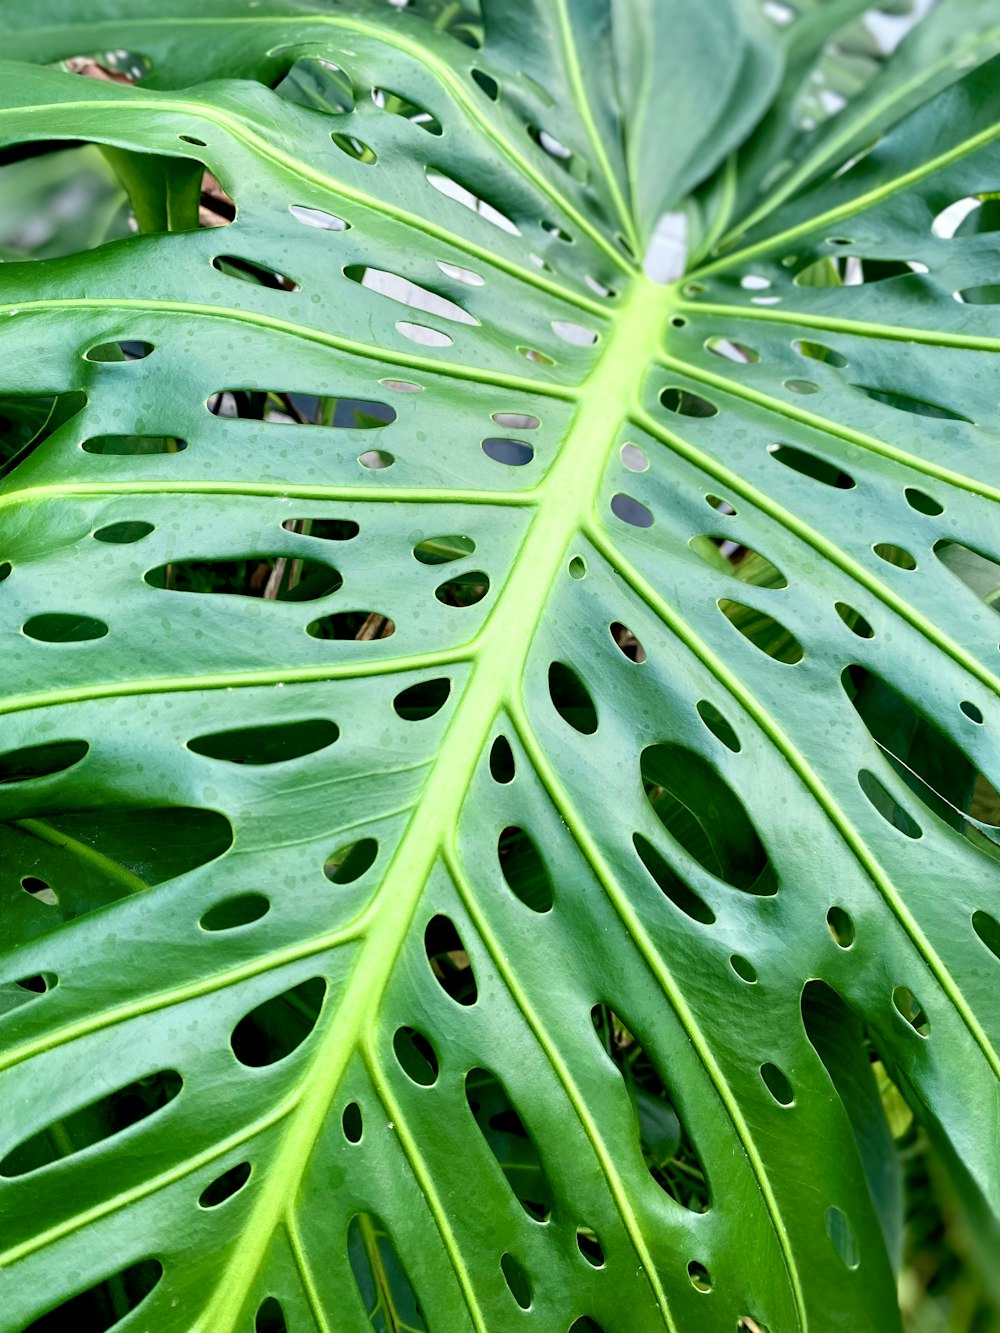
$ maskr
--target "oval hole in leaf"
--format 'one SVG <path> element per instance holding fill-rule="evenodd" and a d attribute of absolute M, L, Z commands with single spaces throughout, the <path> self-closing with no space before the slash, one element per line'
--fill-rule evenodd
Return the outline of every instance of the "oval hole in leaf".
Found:
<path fill-rule="evenodd" d="M 453 301 L 393 272 L 373 268 L 359 264 L 350 264 L 343 269 L 344 276 L 349 280 L 410 308 L 466 325 L 478 326 L 480 321 Z"/>
<path fill-rule="evenodd" d="M 163 1268 L 157 1259 L 144 1259 L 117 1272 L 32 1321 L 21 1333 L 63 1333 L 86 1329 L 88 1333 L 107 1333 L 129 1313 L 137 1308 L 154 1289 L 162 1276 Z"/>
<path fill-rule="evenodd" d="M 411 393 L 418 393 L 423 391 L 423 386 L 417 384 L 412 382 L 395 379 L 382 379 L 380 383 L 396 392 Z"/>
<path fill-rule="evenodd" d="M 569 562 L 568 569 L 571 578 L 575 580 L 581 580 L 586 576 L 587 570 L 586 560 L 579 556 L 573 556 Z"/>
<path fill-rule="evenodd" d="M 845 603 L 838 602 L 834 605 L 838 615 L 845 625 L 857 636 L 864 639 L 874 638 L 874 630 L 866 619 L 858 612 Z"/>
<path fill-rule="evenodd" d="M 944 506 L 921 490 L 908 486 L 904 491 L 904 496 L 909 506 L 917 512 L 930 516 L 937 516 L 944 512 Z"/>
<path fill-rule="evenodd" d="M 313 977 L 261 1003 L 239 1020 L 231 1033 L 230 1044 L 238 1061 L 247 1067 L 256 1068 L 267 1067 L 288 1057 L 306 1041 L 316 1026 L 327 988 L 326 978 Z"/>
<path fill-rule="evenodd" d="M 377 161 L 377 157 L 374 151 L 365 143 L 354 136 L 334 131 L 331 135 L 332 141 L 344 154 L 358 162 L 367 165 L 374 165 Z"/>
<path fill-rule="evenodd" d="M 590 735 L 598 729 L 598 717 L 597 710 L 589 691 L 581 678 L 575 670 L 562 662 L 552 662 L 548 671 L 548 687 L 551 700 L 560 717 L 581 734 Z"/>
<path fill-rule="evenodd" d="M 688 1277 L 696 1290 L 706 1293 L 712 1290 L 712 1281 L 710 1273 L 705 1265 L 697 1261 L 690 1261 L 687 1266 Z"/>
<path fill-rule="evenodd" d="M 918 399 L 895 391 L 889 391 L 856 384 L 851 386 L 873 400 L 899 411 L 924 417 L 957 421 L 973 424 L 972 419 L 945 406 Z"/>
<path fill-rule="evenodd" d="M 222 1205 L 242 1189 L 249 1180 L 252 1168 L 249 1162 L 241 1162 L 230 1168 L 210 1183 L 202 1192 L 197 1202 L 202 1209 L 212 1209 Z"/>
<path fill-rule="evenodd" d="M 908 1024 L 923 1038 L 929 1037 L 930 1025 L 926 1015 L 918 1001 L 911 991 L 906 986 L 896 986 L 892 993 L 892 1002 L 897 1011 Z"/>
<path fill-rule="evenodd" d="M 90 749 L 89 743 L 81 740 L 65 740 L 49 742 L 8 751 L 0 756 L 0 784 L 38 779 L 55 775 L 69 769 L 81 761 Z"/>
<path fill-rule="evenodd" d="M 605 1263 L 605 1256 L 603 1248 L 596 1233 L 590 1226 L 579 1226 L 576 1233 L 577 1244 L 580 1252 L 590 1265 L 595 1268 L 602 1268 Z"/>
<path fill-rule="evenodd" d="M 318 600 L 337 591 L 344 581 L 338 570 L 322 561 L 310 559 L 294 559 L 281 555 L 255 554 L 236 559 L 214 560 L 176 560 L 149 570 L 142 576 L 149 587 L 176 593 L 249 597 L 278 602 L 304 602 Z"/>
<path fill-rule="evenodd" d="M 490 437 L 483 440 L 482 445 L 483 452 L 494 461 L 511 466 L 520 467 L 528 464 L 534 459 L 534 447 L 529 443 L 514 439 Z"/>
<path fill-rule="evenodd" d="M 612 640 L 621 653 L 629 660 L 637 664 L 642 664 L 648 659 L 643 645 L 628 627 L 617 621 L 611 624 L 609 628 Z"/>
<path fill-rule="evenodd" d="M 423 565 L 438 565 L 461 559 L 475 552 L 476 544 L 470 537 L 457 534 L 447 534 L 423 539 L 413 547 L 413 555 Z"/>
<path fill-rule="evenodd" d="M 350 540 L 357 536 L 360 530 L 358 522 L 347 519 L 301 518 L 285 520 L 282 524 L 282 529 L 304 536 L 312 537 L 320 540 L 343 541 Z"/>
<path fill-rule="evenodd" d="M 341 846 L 326 859 L 323 869 L 326 876 L 331 882 L 338 884 L 349 884 L 358 879 L 369 870 L 377 858 L 379 845 L 375 838 L 366 837 Z"/>
<path fill-rule="evenodd" d="M 353 1144 L 360 1142 L 363 1135 L 363 1118 L 360 1106 L 357 1102 L 353 1101 L 346 1105 L 342 1114 L 342 1127 L 344 1135 L 347 1141 Z"/>
<path fill-rule="evenodd" d="M 305 631 L 312 637 L 327 640 L 353 640 L 368 642 L 391 637 L 395 632 L 395 623 L 380 611 L 345 611 L 321 617 L 309 623 Z"/>
<path fill-rule="evenodd" d="M 21 888 L 37 901 L 43 902 L 48 906 L 56 906 L 59 902 L 58 896 L 47 881 L 36 876 L 28 875 L 21 878 Z"/>
<path fill-rule="evenodd" d="M 182 1089 L 183 1079 L 177 1071 L 168 1069 L 155 1072 L 121 1087 L 96 1099 L 48 1124 L 10 1150 L 0 1162 L 0 1176 L 8 1178 L 18 1177 L 79 1153 L 119 1134 L 151 1116 L 174 1100 Z"/>
<path fill-rule="evenodd" d="M 859 1267 L 860 1257 L 856 1240 L 849 1221 L 845 1213 L 837 1207 L 831 1205 L 826 1209 L 825 1218 L 826 1233 L 836 1253 L 847 1268 L 853 1271 Z"/>
<path fill-rule="evenodd" d="M 700 700 L 696 706 L 699 715 L 706 726 L 714 736 L 735 753 L 741 752 L 741 743 L 733 728 L 719 710 L 709 700 Z"/>
<path fill-rule="evenodd" d="M 778 590 L 787 587 L 787 579 L 778 567 L 765 556 L 748 546 L 741 545 L 727 558 L 721 551 L 729 542 L 729 538 L 715 534 L 708 534 L 690 539 L 689 545 L 694 551 L 715 568 L 719 567 L 720 561 L 727 564 L 729 572 L 738 579 L 750 585 Z"/>
<path fill-rule="evenodd" d="M 547 913 L 553 907 L 553 886 L 546 866 L 532 838 L 524 829 L 517 826 L 509 826 L 501 832 L 498 842 L 498 859 L 503 876 L 508 886 L 518 899 L 536 913 Z"/>
<path fill-rule="evenodd" d="M 83 355 L 89 361 L 108 363 L 120 363 L 143 359 L 149 356 L 154 349 L 154 345 L 144 341 L 112 341 L 90 347 Z"/>
<path fill-rule="evenodd" d="M 98 530 L 93 533 L 95 540 L 111 544 L 133 544 L 151 533 L 154 529 L 154 525 L 143 521 L 126 521 L 109 525 Z"/>
<path fill-rule="evenodd" d="M 367 469 L 374 470 L 382 470 L 393 465 L 395 458 L 393 454 L 380 450 L 368 450 L 359 455 L 358 462 Z"/>
<path fill-rule="evenodd" d="M 633 472 L 643 472 L 649 469 L 649 461 L 644 451 L 638 445 L 627 443 L 621 446 L 620 454 L 622 462 L 626 469 Z"/>
<path fill-rule="evenodd" d="M 669 411 L 683 416 L 695 418 L 712 418 L 719 414 L 719 410 L 717 406 L 702 396 L 691 391 L 669 386 L 660 393 L 660 403 Z"/>
<path fill-rule="evenodd" d="M 359 1294 L 375 1330 L 390 1328 L 381 1315 L 387 1308 L 393 1311 L 392 1326 L 410 1333 L 425 1333 L 426 1327 L 415 1294 L 391 1237 L 380 1217 L 366 1213 L 358 1213 L 350 1222 L 347 1234 L 347 1253 Z"/>
<path fill-rule="evenodd" d="M 288 277 L 258 262 L 249 260 L 233 255 L 220 255 L 212 259 L 212 267 L 223 275 L 255 285 L 292 293 L 300 290 L 299 284 Z"/>
<path fill-rule="evenodd" d="M 784 1107 L 792 1105 L 794 1101 L 794 1093 L 790 1081 L 781 1069 L 773 1063 L 767 1062 L 760 1066 L 759 1072 L 763 1082 L 774 1099 L 778 1104 Z"/>
<path fill-rule="evenodd" d="M 554 359 L 541 352 L 536 349 L 524 346 L 518 346 L 516 351 L 532 363 L 547 366 L 555 365 Z"/>
<path fill-rule="evenodd" d="M 395 326 L 398 331 L 410 340 L 419 344 L 436 347 L 444 347 L 452 345 L 454 340 L 447 334 L 442 331 L 407 321 L 397 321 Z"/>
<path fill-rule="evenodd" d="M 630 1026 L 605 1004 L 597 1004 L 592 1010 L 591 1019 L 602 1049 L 619 1073 L 632 1105 L 643 1160 L 652 1177 L 663 1191 L 689 1211 L 703 1213 L 710 1207 L 710 1191 L 703 1165 L 656 1063 Z"/>
<path fill-rule="evenodd" d="M 911 554 L 902 548 L 890 543 L 878 543 L 872 547 L 875 554 L 881 559 L 890 564 L 905 570 L 911 571 L 917 569 L 917 562 Z"/>
<path fill-rule="evenodd" d="M 497 736 L 491 747 L 489 761 L 490 770 L 493 780 L 501 784 L 506 784 L 512 781 L 515 775 L 515 760 L 510 744 L 506 737 L 502 736 Z"/>
<path fill-rule="evenodd" d="M 717 356 L 737 364 L 754 364 L 761 360 L 759 353 L 744 344 L 721 337 L 708 338 L 705 344 L 706 349 Z"/>
<path fill-rule="evenodd" d="M 443 128 L 437 118 L 420 105 L 397 93 L 381 88 L 372 88 L 372 99 L 379 107 L 408 121 L 434 136 L 440 136 Z"/>
<path fill-rule="evenodd" d="M 471 286 L 481 286 L 485 285 L 485 279 L 478 274 L 464 267 L 447 262 L 438 260 L 437 265 L 441 272 L 447 277 Z"/>
<path fill-rule="evenodd" d="M 805 340 L 794 340 L 792 346 L 803 357 L 825 363 L 837 368 L 845 368 L 848 364 L 848 360 L 840 353 L 821 343 Z"/>
<path fill-rule="evenodd" d="M 512 220 L 492 205 L 453 179 L 429 167 L 425 173 L 428 183 L 445 196 L 460 203 L 478 216 L 511 235 L 521 235 L 520 230 Z"/>
<path fill-rule="evenodd" d="M 17 979 L 14 984 L 23 989 L 37 995 L 45 994 L 54 988 L 58 983 L 58 978 L 54 973 L 39 973 Z"/>
<path fill-rule="evenodd" d="M 973 929 L 980 940 L 993 954 L 1000 962 L 1000 924 L 995 917 L 984 911 L 978 910 L 972 914 Z"/>
<path fill-rule="evenodd" d="M 526 1310 L 530 1308 L 532 1299 L 532 1290 L 530 1282 L 524 1269 L 511 1254 L 505 1252 L 502 1256 L 500 1262 L 501 1270 L 510 1292 L 521 1309 Z"/>
<path fill-rule="evenodd" d="M 697 752 L 670 742 L 644 748 L 640 758 L 641 779 L 649 803 L 670 836 L 706 871 L 734 887 L 758 895 L 769 896 L 778 890 L 769 866 L 767 854 L 739 797 L 709 762 Z"/>
<path fill-rule="evenodd" d="M 598 340 L 598 334 L 594 329 L 568 321 L 557 320 L 552 322 L 551 326 L 557 337 L 568 344 L 578 346 L 593 346 Z"/>
<path fill-rule="evenodd" d="M 87 453 L 99 455 L 128 456 L 171 454 L 183 451 L 187 446 L 185 441 L 172 437 L 108 435 L 85 439 L 81 447 Z"/>
<path fill-rule="evenodd" d="M 982 712 L 977 706 L 969 701 L 961 701 L 960 708 L 964 715 L 977 724 L 982 724 L 984 720 Z"/>
<path fill-rule="evenodd" d="M 478 570 L 458 576 L 439 585 L 435 590 L 437 600 L 447 606 L 461 608 L 472 606 L 479 602 L 487 595 L 490 585 L 489 577 L 484 571 Z"/>
<path fill-rule="evenodd" d="M 758 974 L 756 969 L 750 961 L 741 955 L 733 954 L 730 958 L 730 965 L 738 977 L 747 984 L 752 985 L 758 982 Z"/>
<path fill-rule="evenodd" d="M 923 835 L 920 827 L 874 775 L 865 769 L 860 771 L 858 777 L 859 785 L 871 804 L 886 821 L 909 838 L 918 839 Z"/>
<path fill-rule="evenodd" d="M 65 613 L 47 613 L 32 617 L 22 626 L 22 632 L 28 637 L 42 642 L 53 643 L 74 643 L 100 639 L 108 634 L 109 628 L 106 623 L 94 617 Z"/>
<path fill-rule="evenodd" d="M 344 231 L 349 229 L 349 224 L 339 217 L 321 209 L 297 205 L 291 205 L 288 210 L 296 220 L 303 224 L 314 228 L 333 231 Z"/>
<path fill-rule="evenodd" d="M 959 290 L 954 293 L 955 299 L 961 303 L 980 306 L 994 306 L 1000 304 L 1000 284 L 989 284 Z"/>
<path fill-rule="evenodd" d="M 841 907 L 834 905 L 829 910 L 827 914 L 827 922 L 831 935 L 838 946 L 843 949 L 848 949 L 853 945 L 855 938 L 855 927 L 850 915 Z"/>
<path fill-rule="evenodd" d="M 402 1069 L 412 1081 L 421 1086 L 430 1087 L 436 1082 L 439 1072 L 439 1062 L 433 1047 L 427 1038 L 417 1030 L 407 1025 L 397 1029 L 393 1038 L 393 1046 L 396 1057 Z"/>
<path fill-rule="evenodd" d="M 984 836 L 968 821 L 977 803 L 995 811 L 1000 805 L 994 786 L 953 739 L 929 720 L 900 693 L 874 673 L 852 665 L 841 674 L 845 693 L 886 760 L 912 793 L 938 817 L 976 841 Z M 865 792 L 884 816 L 905 831 L 916 826 L 903 811 L 901 821 L 896 820 L 892 799 L 886 792 L 884 800 Z M 918 830 L 907 835 L 920 836 Z"/>
<path fill-rule="evenodd" d="M 966 196 L 955 201 L 944 208 L 937 214 L 932 224 L 932 233 L 936 236 L 947 239 L 952 239 L 958 234 L 966 231 L 971 233 L 996 230 L 994 225 L 981 226 L 982 220 L 977 214 L 983 213 L 983 201 L 976 196 Z"/>
<path fill-rule="evenodd" d="M 515 1197 L 528 1215 L 538 1221 L 548 1220 L 552 1207 L 552 1191 L 536 1146 L 528 1130 L 500 1080 L 487 1069 L 473 1067 L 466 1076 L 465 1086 L 466 1099 L 482 1135 L 497 1161 Z"/>
<path fill-rule="evenodd" d="M 784 381 L 784 387 L 790 391 L 798 395 L 811 395 L 820 392 L 820 386 L 813 381 L 797 378 L 792 378 Z"/>
<path fill-rule="evenodd" d="M 288 1333 L 283 1310 L 278 1300 L 272 1296 L 268 1296 L 259 1307 L 255 1317 L 254 1333 Z"/>
<path fill-rule="evenodd" d="M 653 525 L 654 519 L 652 512 L 646 506 L 627 494 L 617 493 L 611 498 L 610 507 L 613 514 L 618 518 L 631 526 L 642 528 L 648 528 Z"/>
<path fill-rule="evenodd" d="M 804 653 L 802 646 L 794 635 L 775 618 L 752 607 L 727 599 L 720 599 L 717 604 L 720 610 L 740 633 L 759 650 L 778 662 L 786 664 L 795 664 L 802 660 Z"/>
<path fill-rule="evenodd" d="M 206 911 L 201 918 L 199 924 L 202 929 L 210 932 L 231 930 L 257 921 L 267 914 L 271 905 L 267 897 L 256 893 L 239 894 L 223 900 Z"/>
<path fill-rule="evenodd" d="M 540 426 L 540 420 L 535 416 L 528 414 L 508 412 L 495 412 L 491 414 L 491 419 L 497 424 L 506 428 L 521 430 L 534 430 Z"/>
<path fill-rule="evenodd" d="M 695 891 L 682 881 L 652 844 L 642 834 L 634 833 L 633 843 L 643 865 L 662 892 L 678 909 L 692 919 L 706 925 L 714 924 L 716 917 L 714 912 Z"/>
<path fill-rule="evenodd" d="M 312 393 L 306 390 L 231 386 L 212 391 L 205 403 L 213 415 L 233 420 L 239 416 L 232 404 L 263 399 L 263 415 L 257 420 L 241 419 L 241 428 L 277 427 L 324 431 L 330 429 L 370 431 L 384 429 L 397 420 L 396 410 L 384 401 L 354 398 L 349 396 Z"/>
<path fill-rule="evenodd" d="M 499 96 L 499 85 L 495 79 L 479 68 L 473 67 L 470 71 L 471 77 L 487 96 L 493 101 L 497 101 Z"/>
<path fill-rule="evenodd" d="M 971 548 L 949 540 L 935 542 L 933 549 L 935 555 L 950 573 L 993 610 L 1000 610 L 1000 563 L 993 559 Z"/>
<path fill-rule="evenodd" d="M 253 766 L 266 765 L 298 759 L 328 747 L 338 739 L 341 730 L 328 719 L 319 718 L 257 727 L 241 728 L 208 734 L 188 741 L 187 748 L 203 756 L 230 763 Z"/>
<path fill-rule="evenodd" d="M 452 919 L 440 913 L 431 919 L 425 930 L 424 940 L 425 952 L 432 971 L 441 988 L 458 1003 L 467 1006 L 474 1005 L 479 995 L 475 975 L 468 955 Z"/>
<path fill-rule="evenodd" d="M 594 1319 L 588 1316 L 582 1316 L 576 1319 L 569 1329 L 569 1333 L 605 1333 L 603 1327 Z"/>
<path fill-rule="evenodd" d="M 408 687 L 396 695 L 393 701 L 394 710 L 400 718 L 409 721 L 421 721 L 434 716 L 443 708 L 450 694 L 452 682 L 447 678 L 438 678 L 427 681 L 423 681 Z"/>
<path fill-rule="evenodd" d="M 794 471 L 830 487 L 840 489 L 850 489 L 856 486 L 854 479 L 844 472 L 836 465 L 803 450 L 784 444 L 773 444 L 768 446 L 768 452 L 773 459 Z"/>

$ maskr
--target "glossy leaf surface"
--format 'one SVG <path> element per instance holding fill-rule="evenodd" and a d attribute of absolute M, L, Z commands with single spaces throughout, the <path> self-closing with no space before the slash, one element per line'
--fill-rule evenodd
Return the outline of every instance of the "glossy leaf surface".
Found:
<path fill-rule="evenodd" d="M 985 1236 L 996 1228 L 998 1083 L 997 642 L 995 198 L 1000 189 L 1000 109 L 994 5 L 943 1 L 890 58 L 869 51 L 860 82 L 828 52 L 831 36 L 857 32 L 864 4 L 800 3 L 787 25 L 751 1 L 483 0 L 481 15 L 451 5 L 159 3 L 41 1 L 5 17 L 0 140 L 13 158 L 69 141 L 107 147 L 141 231 L 120 236 L 121 193 L 101 175 L 111 239 L 73 254 L 14 258 L 0 269 L 2 699 L 0 1327 L 215 1333 L 401 1331 L 687 1333 L 893 1330 L 900 1191 L 870 1061 L 871 1049 L 936 1138 Z M 690 260 L 659 284 L 639 265 L 664 211 L 685 217 Z M 820 125 L 801 104 L 815 71 L 853 101 Z M 42 67 L 96 53 L 139 85 Z"/>

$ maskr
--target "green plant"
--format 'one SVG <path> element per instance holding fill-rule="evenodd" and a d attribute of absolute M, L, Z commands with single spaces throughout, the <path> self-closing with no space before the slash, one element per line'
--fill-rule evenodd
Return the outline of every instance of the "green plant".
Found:
<path fill-rule="evenodd" d="M 1000 33 L 992 0 L 942 0 L 886 60 L 865 30 L 863 1 L 482 0 L 482 6 L 291 0 L 40 0 L 5 12 L 0 133 L 16 201 L 52 184 L 31 154 L 84 142 L 95 202 L 77 242 L 46 235 L 39 259 L 11 221 L 0 279 L 3 637 L 0 1328 L 178 1333 L 381 1330 L 612 1333 L 894 1329 L 902 1217 L 900 1162 L 884 1107 L 902 1094 L 932 1141 L 986 1254 L 996 1243 L 1000 913 L 997 840 L 997 427 Z M 670 282 L 655 283 L 638 264 L 656 232 Z M 98 243 L 122 218 L 119 181 L 141 234 Z"/>

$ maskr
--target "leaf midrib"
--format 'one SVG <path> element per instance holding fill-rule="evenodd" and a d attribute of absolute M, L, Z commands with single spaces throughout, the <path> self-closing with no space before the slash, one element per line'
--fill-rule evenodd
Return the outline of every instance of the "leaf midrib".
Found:
<path fill-rule="evenodd" d="M 246 1293 L 302 1177 L 351 1059 L 372 1040 L 372 1023 L 421 903 L 428 876 L 448 843 L 499 711 L 518 697 L 525 660 L 556 578 L 563 574 L 567 548 L 589 514 L 622 421 L 621 390 L 643 373 L 656 346 L 664 316 L 663 288 L 639 278 L 627 298 L 617 325 L 582 390 L 575 418 L 549 474 L 541 484 L 538 511 L 481 633 L 477 656 L 411 820 L 393 854 L 370 909 L 371 928 L 345 988 L 317 1040 L 303 1088 L 301 1110 L 290 1118 L 285 1141 L 272 1163 L 246 1230 L 248 1242 L 235 1253 L 197 1327 L 201 1333 L 234 1333 Z M 490 1333 L 434 1183 L 426 1180 L 428 1202 L 476 1332 Z M 665 1296 L 654 1269 L 646 1273 L 667 1320 Z"/>

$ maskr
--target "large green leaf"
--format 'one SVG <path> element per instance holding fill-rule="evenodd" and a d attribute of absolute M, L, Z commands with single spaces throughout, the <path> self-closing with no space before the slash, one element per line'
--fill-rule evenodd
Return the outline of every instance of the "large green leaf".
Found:
<path fill-rule="evenodd" d="M 70 256 L 5 263 L 0 274 L 0 392 L 11 435 L 3 497 L 4 740 L 0 760 L 3 956 L 0 1327 L 213 1333 L 387 1329 L 574 1332 L 894 1329 L 900 1186 L 870 1064 L 875 1054 L 935 1139 L 986 1245 L 996 1240 L 1000 917 L 996 856 L 997 442 L 995 193 L 1000 192 L 1000 66 L 964 67 L 992 53 L 991 4 L 945 0 L 826 128 L 801 125 L 800 92 L 813 67 L 850 84 L 825 44 L 864 7 L 813 3 L 779 32 L 746 0 L 709 5 L 484 0 L 482 20 L 453 5 L 157 2 L 43 0 L 6 17 L 0 134 L 11 161 L 67 141 L 105 145 L 145 232 Z M 663 210 L 685 210 L 700 260 L 677 282 L 658 286 L 635 262 Z M 148 70 L 138 88 L 38 67 L 101 52 L 108 67 Z M 203 167 L 237 203 L 229 227 L 196 228 Z M 772 199 L 758 171 L 787 152 L 800 164 Z"/>

